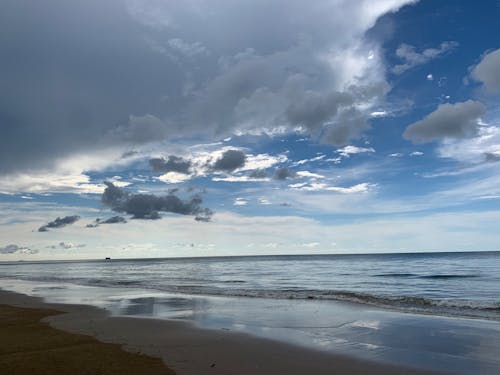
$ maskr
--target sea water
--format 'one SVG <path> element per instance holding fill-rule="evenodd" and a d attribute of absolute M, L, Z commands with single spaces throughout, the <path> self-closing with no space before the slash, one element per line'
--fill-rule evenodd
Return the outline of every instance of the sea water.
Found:
<path fill-rule="evenodd" d="M 69 262 L 32 262 L 0 263 L 0 279 L 12 279 L 61 284 L 73 284 L 89 286 L 130 288 L 154 291 L 196 295 L 252 297 L 275 299 L 332 300 L 348 301 L 410 312 L 482 318 L 500 320 L 500 252 L 454 252 L 450 253 L 422 253 L 400 254 L 271 256 L 151 259 L 79 261 Z"/>
<path fill-rule="evenodd" d="M 54 262 L 16 262 L 0 264 L 0 288 L 41 297 L 50 302 L 94 305 L 108 310 L 112 315 L 131 316 L 189 321 L 203 328 L 229 330 L 317 349 L 402 365 L 447 371 L 458 374 L 500 374 L 500 252 L 471 252 L 462 253 L 272 256 L 74 261 Z"/>

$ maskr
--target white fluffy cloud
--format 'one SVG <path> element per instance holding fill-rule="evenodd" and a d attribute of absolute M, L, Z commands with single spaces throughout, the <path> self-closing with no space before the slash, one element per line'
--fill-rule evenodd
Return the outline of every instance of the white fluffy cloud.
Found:
<path fill-rule="evenodd" d="M 336 151 L 342 156 L 345 157 L 350 157 L 350 155 L 364 153 L 373 153 L 376 151 L 371 147 L 361 147 L 349 145 Z"/>

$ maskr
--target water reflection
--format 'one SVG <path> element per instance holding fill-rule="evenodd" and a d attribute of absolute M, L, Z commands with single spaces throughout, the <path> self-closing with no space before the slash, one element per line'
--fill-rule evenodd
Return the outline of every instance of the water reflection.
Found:
<path fill-rule="evenodd" d="M 87 303 L 108 309 L 113 315 L 120 315 L 188 320 L 204 328 L 231 330 L 287 342 L 326 351 L 340 352 L 375 360 L 439 370 L 446 370 L 461 374 L 497 374 L 500 368 L 500 326 L 499 322 L 405 314 L 369 308 L 365 306 L 322 301 L 279 300 L 252 298 L 207 297 L 198 295 L 165 294 L 160 292 L 150 293 L 138 289 L 86 287 L 68 284 L 64 287 L 47 284 L 13 281 L 5 284 L 4 288 L 46 298 L 50 302 L 77 303 Z"/>

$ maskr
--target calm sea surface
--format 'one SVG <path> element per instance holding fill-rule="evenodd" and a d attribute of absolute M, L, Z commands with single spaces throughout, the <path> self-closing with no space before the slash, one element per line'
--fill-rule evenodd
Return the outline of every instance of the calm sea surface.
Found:
<path fill-rule="evenodd" d="M 378 306 L 401 311 L 431 314 L 481 318 L 500 320 L 500 252 L 471 252 L 467 253 L 429 253 L 407 254 L 276 256 L 120 260 L 102 261 L 0 263 L 0 280 L 15 279 L 56 285 L 71 284 L 90 286 L 138 289 L 154 292 L 163 292 L 196 295 L 254 297 L 269 299 L 326 300 L 339 300 Z"/>

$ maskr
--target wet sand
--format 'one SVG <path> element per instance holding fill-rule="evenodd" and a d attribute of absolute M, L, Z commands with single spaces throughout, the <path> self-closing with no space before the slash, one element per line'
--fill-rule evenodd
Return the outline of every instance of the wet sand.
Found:
<path fill-rule="evenodd" d="M 43 320 L 55 328 L 76 334 L 90 335 L 102 342 L 120 344 L 128 351 L 142 353 L 152 357 L 161 358 L 166 365 L 180 375 L 229 374 L 248 375 L 252 374 L 269 375 L 285 374 L 290 375 L 321 374 L 382 374 L 386 375 L 397 374 L 437 374 L 436 372 L 413 369 L 352 358 L 347 356 L 317 351 L 280 342 L 222 330 L 201 329 L 187 322 L 139 318 L 111 317 L 107 311 L 89 306 L 79 305 L 47 304 L 38 298 L 9 292 L 0 291 L 0 303 L 18 307 L 56 310 L 65 312 L 65 314 L 46 316 Z"/>

